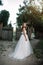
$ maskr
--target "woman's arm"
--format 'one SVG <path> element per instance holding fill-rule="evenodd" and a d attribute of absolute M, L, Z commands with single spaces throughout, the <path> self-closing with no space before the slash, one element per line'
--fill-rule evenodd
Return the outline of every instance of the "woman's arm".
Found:
<path fill-rule="evenodd" d="M 27 40 L 26 31 L 24 27 L 23 30 L 23 31 L 26 42 Z"/>

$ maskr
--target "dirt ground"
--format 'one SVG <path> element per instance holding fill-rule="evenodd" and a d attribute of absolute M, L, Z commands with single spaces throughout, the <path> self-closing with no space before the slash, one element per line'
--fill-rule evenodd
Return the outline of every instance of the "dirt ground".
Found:
<path fill-rule="evenodd" d="M 8 55 L 13 52 L 14 49 L 17 42 L 15 41 L 0 41 L 0 50 L 1 48 L 0 55 L 0 65 L 38 65 L 38 61 L 34 54 L 33 54 L 26 58 L 22 60 L 17 60 L 13 58 L 10 58 Z M 30 41 L 33 48 L 35 47 L 35 45 L 40 41 L 35 39 Z"/>

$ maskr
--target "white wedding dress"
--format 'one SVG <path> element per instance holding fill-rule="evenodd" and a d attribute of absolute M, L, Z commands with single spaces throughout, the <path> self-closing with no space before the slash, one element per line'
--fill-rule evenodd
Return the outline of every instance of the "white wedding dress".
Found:
<path fill-rule="evenodd" d="M 33 55 L 33 51 L 29 40 L 27 35 L 26 33 L 27 38 L 27 42 L 25 39 L 23 32 L 22 33 L 22 34 L 15 48 L 15 50 L 11 55 L 10 53 L 10 57 L 12 57 L 16 59 L 23 59 L 31 55 L 32 53 Z"/>

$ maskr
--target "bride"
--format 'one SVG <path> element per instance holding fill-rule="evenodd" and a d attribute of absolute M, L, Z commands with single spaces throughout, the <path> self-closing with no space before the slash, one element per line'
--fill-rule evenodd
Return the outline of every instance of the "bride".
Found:
<path fill-rule="evenodd" d="M 15 48 L 15 51 L 9 56 L 14 58 L 17 59 L 23 59 L 31 55 L 32 53 L 33 55 L 33 51 L 29 40 L 26 32 L 26 23 L 23 23 L 22 28 L 22 34 Z"/>

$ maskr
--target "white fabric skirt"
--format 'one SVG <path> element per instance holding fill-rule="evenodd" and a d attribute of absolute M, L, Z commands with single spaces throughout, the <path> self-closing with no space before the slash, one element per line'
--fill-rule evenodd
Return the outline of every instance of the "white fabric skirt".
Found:
<path fill-rule="evenodd" d="M 27 42 L 25 39 L 24 35 L 22 34 L 15 48 L 15 51 L 9 56 L 14 58 L 17 59 L 23 59 L 32 54 L 33 54 L 33 50 L 31 46 L 30 42 L 27 35 Z"/>

